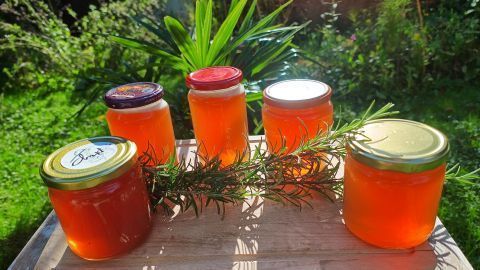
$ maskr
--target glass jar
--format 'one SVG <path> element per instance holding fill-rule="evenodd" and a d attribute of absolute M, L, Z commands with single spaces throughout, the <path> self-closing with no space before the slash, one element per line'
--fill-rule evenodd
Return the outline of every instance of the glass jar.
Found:
<path fill-rule="evenodd" d="M 162 87 L 158 84 L 147 82 L 138 82 L 124 85 L 111 89 L 104 96 L 104 101 L 109 108 L 106 114 L 106 117 L 111 135 L 123 137 L 132 141 L 137 145 L 139 154 L 145 153 L 149 147 L 154 150 L 156 162 L 165 163 L 170 158 L 175 156 L 175 138 L 170 113 L 169 106 L 166 101 L 162 99 L 164 92 Z"/>
<path fill-rule="evenodd" d="M 370 244 L 381 247 L 398 249 L 414 247 L 427 240 L 434 227 L 445 176 L 446 161 L 449 150 L 448 139 L 440 131 L 421 123 L 399 119 L 382 119 L 369 122 L 361 129 L 359 134 L 349 140 L 347 147 L 347 154 L 345 162 L 344 189 L 344 220 L 347 227 L 353 234 Z"/>
<path fill-rule="evenodd" d="M 227 165 L 231 164 L 240 157 L 248 158 L 248 129 L 245 92 L 243 85 L 241 84 L 242 78 L 242 73 L 239 69 L 232 67 L 208 67 L 189 74 L 186 79 L 186 83 L 190 90 L 188 96 L 194 131 L 200 157 L 205 160 L 218 156 L 222 165 Z"/>
<path fill-rule="evenodd" d="M 93 260 L 107 259 L 131 250 L 145 239 L 151 227 L 151 215 L 149 198 L 139 163 L 137 159 L 137 150 L 134 143 L 118 137 L 99 137 L 77 141 L 52 153 L 44 162 L 40 170 L 40 174 L 48 188 L 49 197 L 66 237 L 70 249 L 76 254 L 84 259 Z"/>
<path fill-rule="evenodd" d="M 266 88 L 263 93 L 263 98 L 264 104 L 262 110 L 262 116 L 266 139 L 270 152 L 278 152 L 285 146 L 285 151 L 289 153 L 297 148 L 301 142 L 311 139 L 320 133 L 328 131 L 333 123 L 333 106 L 331 100 L 332 91 L 330 87 L 324 83 L 318 81 L 301 79 L 281 81 Z"/>

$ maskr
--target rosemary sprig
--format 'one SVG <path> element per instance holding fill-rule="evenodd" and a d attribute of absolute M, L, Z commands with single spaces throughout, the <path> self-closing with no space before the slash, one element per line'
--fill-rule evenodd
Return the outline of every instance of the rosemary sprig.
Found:
<path fill-rule="evenodd" d="M 153 166 L 149 164 L 157 164 L 154 153 L 147 151 L 141 158 L 144 173 L 150 193 L 152 202 L 155 207 L 160 206 L 168 212 L 172 211 L 173 206 L 178 205 L 182 212 L 190 208 L 198 215 L 202 208 L 214 203 L 219 214 L 225 214 L 225 204 L 238 204 L 253 196 L 258 196 L 281 203 L 289 203 L 299 207 L 304 204 L 309 205 L 306 199 L 313 191 L 332 199 L 335 194 L 341 195 L 342 179 L 337 177 L 340 163 L 346 154 L 345 145 L 349 136 L 353 135 L 370 120 L 387 117 L 397 113 L 390 111 L 394 104 L 389 103 L 373 113 L 373 102 L 360 119 L 355 119 L 349 123 L 339 124 L 327 133 L 319 133 L 313 139 L 302 141 L 299 147 L 292 152 L 281 151 L 276 154 L 268 153 L 265 148 L 266 143 L 262 141 L 247 151 L 237 156 L 233 164 L 222 167 L 218 156 L 210 159 L 199 156 L 196 152 L 193 160 L 181 160 L 177 163 L 173 159 L 162 165 Z"/>
<path fill-rule="evenodd" d="M 446 172 L 446 177 L 445 175 L 446 182 L 452 181 L 456 181 L 463 184 L 480 186 L 480 167 L 475 170 L 470 172 L 463 172 L 461 167 L 460 164 L 456 164 L 449 168 Z"/>

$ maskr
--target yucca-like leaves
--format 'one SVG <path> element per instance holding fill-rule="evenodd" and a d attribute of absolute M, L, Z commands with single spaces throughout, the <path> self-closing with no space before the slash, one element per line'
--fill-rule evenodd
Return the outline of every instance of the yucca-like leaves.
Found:
<path fill-rule="evenodd" d="M 222 65 L 233 65 L 242 69 L 247 80 L 262 79 L 262 75 L 271 75 L 276 71 L 283 71 L 290 66 L 286 63 L 293 59 L 296 55 L 291 42 L 295 34 L 306 25 L 283 27 L 276 25 L 272 25 L 277 17 L 292 1 L 287 2 L 268 15 L 258 21 L 254 21 L 254 14 L 258 0 L 238 0 L 232 1 L 226 18 L 219 24 L 218 29 L 213 36 L 213 0 L 196 0 L 195 25 L 190 32 L 179 20 L 169 16 L 165 17 L 163 22 L 157 22 L 145 16 L 140 16 L 132 19 L 138 23 L 158 38 L 159 42 L 155 44 L 126 37 L 112 36 L 112 40 L 126 47 L 141 50 L 165 60 L 171 67 L 184 73 L 190 72 L 204 67 Z"/>

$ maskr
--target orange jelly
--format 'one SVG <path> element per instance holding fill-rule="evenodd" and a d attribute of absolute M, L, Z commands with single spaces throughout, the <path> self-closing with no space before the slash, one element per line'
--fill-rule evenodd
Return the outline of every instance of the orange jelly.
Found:
<path fill-rule="evenodd" d="M 46 159 L 41 169 L 41 175 L 48 188 L 50 200 L 66 236 L 67 242 L 71 250 L 80 257 L 90 260 L 98 260 L 107 259 L 129 251 L 141 243 L 149 233 L 151 225 L 151 213 L 148 195 L 137 157 L 135 144 L 122 138 L 116 137 L 99 137 L 75 142 L 56 151 Z"/>
<path fill-rule="evenodd" d="M 165 163 L 170 157 L 174 156 L 175 150 L 175 138 L 170 113 L 169 106 L 166 101 L 162 99 L 163 95 L 163 89 L 160 85 L 153 83 L 133 83 L 120 86 L 110 90 L 105 94 L 104 99 L 109 109 L 106 116 L 111 135 L 124 137 L 135 142 L 138 148 L 138 153 L 143 154 L 150 147 L 153 149 L 157 160 L 161 163 Z"/>
<path fill-rule="evenodd" d="M 447 139 L 442 133 L 426 125 L 416 122 L 397 119 L 384 119 L 370 122 L 361 130 L 363 134 L 357 136 L 349 142 L 345 163 L 344 190 L 344 216 L 345 224 L 351 232 L 361 239 L 369 243 L 380 247 L 397 249 L 414 247 L 427 240 L 434 227 L 445 176 L 446 160 L 449 148 Z"/>
<path fill-rule="evenodd" d="M 245 153 L 244 159 L 249 157 L 247 152 L 248 129 L 245 93 L 243 85 L 241 84 L 242 74 L 240 70 L 232 67 L 212 67 L 199 70 L 188 75 L 186 82 L 188 87 L 191 89 L 188 96 L 194 131 L 197 142 L 199 155 L 204 159 L 210 159 L 218 155 L 222 165 L 229 165 Z"/>
<path fill-rule="evenodd" d="M 318 134 L 329 130 L 333 123 L 333 106 L 330 99 L 332 92 L 331 88 L 327 85 L 321 82 L 301 79 L 302 80 L 289 80 L 276 83 L 266 88 L 263 94 L 264 105 L 262 109 L 262 116 L 266 139 L 270 151 L 275 152 L 279 152 L 282 148 L 284 142 L 286 148 L 286 152 L 289 153 L 296 149 L 303 142 L 313 138 Z"/>

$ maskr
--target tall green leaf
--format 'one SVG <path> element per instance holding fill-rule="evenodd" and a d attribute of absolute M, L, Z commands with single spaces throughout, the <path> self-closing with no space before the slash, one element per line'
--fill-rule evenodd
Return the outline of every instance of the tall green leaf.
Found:
<path fill-rule="evenodd" d="M 194 69 L 200 68 L 200 64 L 201 60 L 195 53 L 196 47 L 192 39 L 181 23 L 176 19 L 167 15 L 164 19 L 165 24 L 167 29 L 171 35 L 173 39 L 182 53 L 182 54 L 192 67 Z"/>
<path fill-rule="evenodd" d="M 256 8 L 257 4 L 257 0 L 253 0 L 248 11 L 243 20 L 239 30 L 239 33 L 243 33 L 247 28 L 251 26 L 254 12 Z"/>
<path fill-rule="evenodd" d="M 268 26 L 279 14 L 280 12 L 293 2 L 293 0 L 290 0 L 262 19 L 257 23 L 254 24 L 252 28 L 248 29 L 245 33 L 242 34 L 233 41 L 230 46 L 228 46 L 216 60 L 218 62 L 222 61 L 234 50 L 248 38 L 252 36 L 265 30 L 264 28 Z"/>
<path fill-rule="evenodd" d="M 195 33 L 196 31 L 196 47 L 197 57 L 202 60 L 199 63 L 201 67 L 206 66 L 206 57 L 209 49 L 212 24 L 213 16 L 213 0 L 196 0 L 196 12 L 195 16 L 196 26 Z"/>
<path fill-rule="evenodd" d="M 209 51 L 208 51 L 206 64 L 212 65 L 220 52 L 225 46 L 230 39 L 246 4 L 248 0 L 239 0 L 238 2 L 221 25 L 213 40 Z"/>
<path fill-rule="evenodd" d="M 142 15 L 138 15 L 140 16 L 130 17 L 132 20 L 145 28 L 157 36 L 160 40 L 164 42 L 171 48 L 173 52 L 171 53 L 180 53 L 180 51 L 172 38 L 169 33 L 166 29 L 164 25 L 160 25 L 158 24 L 150 18 Z"/>
<path fill-rule="evenodd" d="M 144 51 L 151 54 L 160 56 L 161 57 L 170 63 L 173 67 L 184 71 L 188 71 L 188 66 L 186 66 L 182 58 L 171 54 L 162 50 L 147 42 L 125 37 L 116 36 L 114 35 L 109 35 L 110 39 L 115 42 L 124 46 L 135 49 L 139 50 Z"/>

